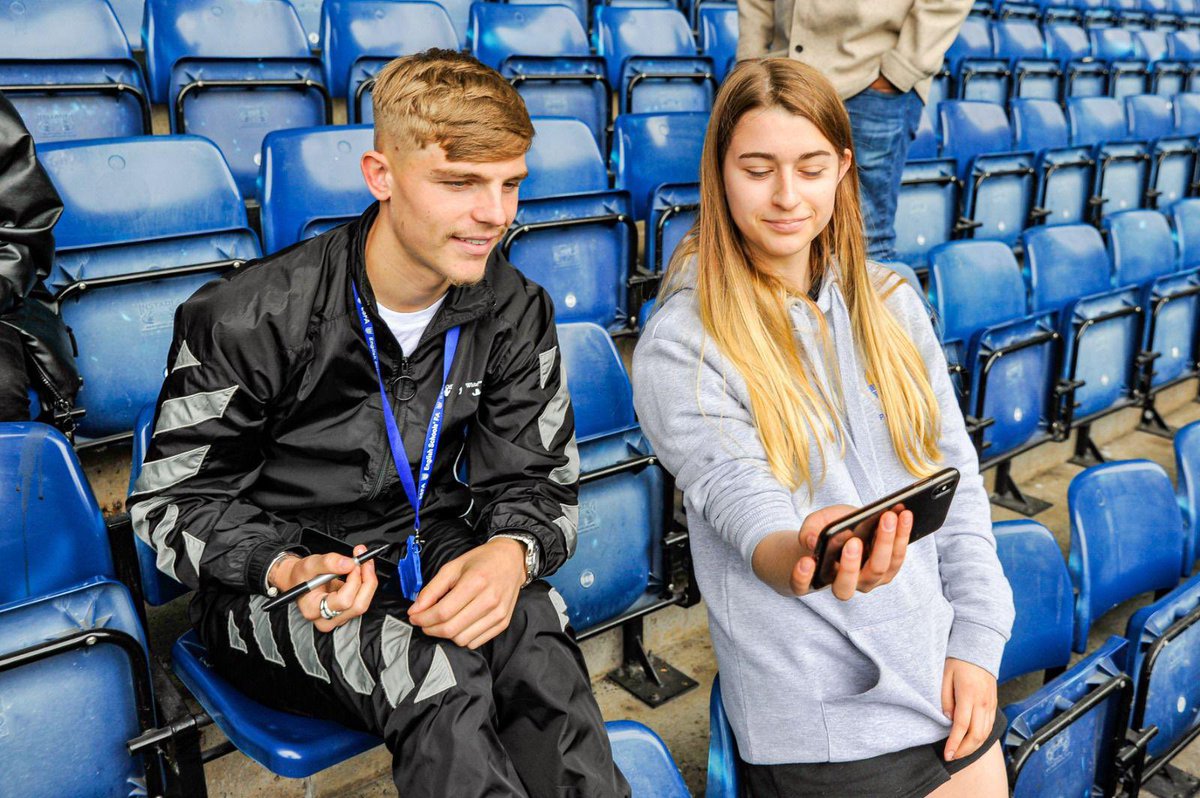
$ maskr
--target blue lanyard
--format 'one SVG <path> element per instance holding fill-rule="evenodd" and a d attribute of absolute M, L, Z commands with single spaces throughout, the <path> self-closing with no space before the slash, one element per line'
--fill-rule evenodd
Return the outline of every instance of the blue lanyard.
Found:
<path fill-rule="evenodd" d="M 420 508 L 431 474 L 438 446 L 447 393 L 446 386 L 459 340 L 460 328 L 456 326 L 446 331 L 443 364 L 443 381 L 431 416 L 420 463 L 418 478 L 415 483 L 399 431 L 390 404 L 381 371 L 373 325 L 362 304 L 356 286 L 351 285 L 361 325 L 373 360 L 382 401 L 384 420 L 392 456 L 402 485 L 414 511 L 414 526 L 419 542 L 420 522 Z"/>

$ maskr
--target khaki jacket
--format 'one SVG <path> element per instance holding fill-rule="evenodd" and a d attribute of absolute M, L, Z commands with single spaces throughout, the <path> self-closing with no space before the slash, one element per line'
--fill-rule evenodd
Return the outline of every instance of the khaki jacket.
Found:
<path fill-rule="evenodd" d="M 738 59 L 789 56 L 822 70 L 844 99 L 856 95 L 881 75 L 903 92 L 915 90 L 924 102 L 933 76 L 940 70 L 945 55 L 972 6 L 972 0 L 738 0 L 739 18 Z"/>

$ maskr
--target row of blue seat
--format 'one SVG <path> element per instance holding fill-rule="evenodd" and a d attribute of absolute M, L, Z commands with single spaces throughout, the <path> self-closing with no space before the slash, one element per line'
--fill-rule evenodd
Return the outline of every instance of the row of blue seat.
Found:
<path fill-rule="evenodd" d="M 70 444 L 56 431 L 38 424 L 6 423 L 0 425 L 0 541 L 8 576 L 0 586 L 0 687 L 7 698 L 0 757 L 8 791 L 33 798 L 70 795 L 123 795 L 136 788 L 155 794 L 204 794 L 203 784 L 172 784 L 172 780 L 199 774 L 172 774 L 148 739 L 171 740 L 170 723 L 186 730 L 193 720 L 156 715 L 156 690 L 169 684 L 151 677 L 147 642 L 138 607 L 126 586 L 116 582 L 122 536 L 133 536 L 128 524 L 113 526 L 111 552 L 109 533 Z M 380 744 L 379 738 L 330 723 L 271 710 L 238 693 L 208 665 L 204 647 L 190 630 L 174 643 L 171 654 L 173 672 L 238 749 L 278 775 L 302 778 Z M 644 586 L 653 557 L 647 541 L 630 539 L 664 513 L 645 515 L 650 495 L 640 495 L 638 487 L 661 488 L 651 470 L 611 477 L 590 490 L 592 502 L 602 495 L 604 512 L 591 517 L 574 562 L 583 560 L 584 573 L 563 571 L 555 577 L 571 602 L 572 619 L 583 626 L 596 607 L 595 594 L 620 603 L 628 597 L 630 579 Z M 654 732 L 638 723 L 618 721 L 607 724 L 615 758 L 639 798 L 682 798 L 689 794 L 669 751 Z M 603 330 L 563 330 L 562 343 L 585 373 L 596 348 L 605 346 Z M 602 428 L 614 410 L 594 407 L 607 420 L 597 420 L 583 408 L 581 449 L 597 446 L 604 435 L 631 431 Z M 607 544 L 623 533 L 616 547 L 596 545 L 600 525 Z M 88 751 L 87 757 L 60 757 L 65 749 Z M 152 589 L 162 575 L 154 572 L 145 585 Z M 584 455 L 584 469 L 599 455 Z M 154 570 L 153 553 L 142 565 Z M 621 447 L 607 446 L 609 457 Z"/>
<path fill-rule="evenodd" d="M 921 269 L 931 248 L 952 238 L 988 238 L 1015 245 L 1024 229 L 1043 224 L 1099 223 L 1106 214 L 1130 209 L 1163 207 L 1197 192 L 1197 146 L 1200 133 L 1200 94 L 1185 93 L 1169 98 L 1156 95 L 1133 95 L 1120 100 L 1104 97 L 1070 98 L 1065 114 L 1056 102 L 1042 99 L 1014 99 L 1009 116 L 999 104 L 976 101 L 944 101 L 937 106 L 936 123 L 926 115 L 910 152 L 901 185 L 896 218 L 897 250 L 901 259 Z"/>

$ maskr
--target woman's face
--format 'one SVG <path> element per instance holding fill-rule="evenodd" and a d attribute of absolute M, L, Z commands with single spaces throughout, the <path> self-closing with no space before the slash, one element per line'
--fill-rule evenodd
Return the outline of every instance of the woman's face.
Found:
<path fill-rule="evenodd" d="M 833 212 L 836 188 L 850 166 L 850 150 L 839 153 L 811 121 L 777 107 L 747 112 L 736 124 L 722 165 L 727 201 L 732 219 L 749 246 L 757 267 L 771 271 L 796 290 L 807 291 L 810 244 L 829 222 Z"/>

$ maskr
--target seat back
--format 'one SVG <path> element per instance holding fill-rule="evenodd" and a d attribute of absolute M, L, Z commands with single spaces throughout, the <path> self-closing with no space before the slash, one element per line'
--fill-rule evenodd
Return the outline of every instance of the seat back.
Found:
<path fill-rule="evenodd" d="M 602 191 L 608 189 L 608 177 L 605 163 L 591 131 L 582 121 L 572 118 L 532 117 L 535 133 L 532 145 L 526 156 L 529 175 L 521 184 L 519 193 L 522 200 L 587 191 Z"/>
<path fill-rule="evenodd" d="M 613 760 L 630 784 L 632 794 L 668 798 L 689 798 L 690 794 L 677 766 L 665 744 L 655 732 L 643 724 L 632 721 L 609 721 L 606 726 L 612 749 Z"/>
<path fill-rule="evenodd" d="M 1183 575 L 1189 574 L 1195 562 L 1200 556 L 1200 422 L 1193 422 L 1180 428 L 1176 433 L 1173 444 L 1175 455 L 1177 484 L 1176 493 L 1186 527 L 1184 544 Z"/>
<path fill-rule="evenodd" d="M 261 218 L 264 252 L 272 253 L 358 217 L 374 200 L 367 187 L 361 171 L 360 160 L 363 153 L 373 149 L 373 127 L 364 125 L 292 129 L 271 132 L 264 139 L 260 178 Z"/>
<path fill-rule="evenodd" d="M 0 580 L 0 605 L 53 593 L 95 577 L 115 576 L 105 523 L 81 466 L 69 442 L 55 428 L 32 422 L 0 422 L 0 563 L 4 563 L 5 577 Z"/>
<path fill-rule="evenodd" d="M 1026 316 L 1025 285 L 1011 249 L 1003 243 L 992 241 L 956 241 L 938 247 L 930 254 L 929 292 L 935 312 L 942 321 L 944 341 L 967 341 L 980 330 Z"/>
<path fill-rule="evenodd" d="M 622 191 L 602 191 L 523 200 L 518 208 L 516 219 L 502 245 L 502 251 L 514 266 L 547 290 L 554 302 L 557 320 L 561 322 L 589 321 L 614 330 L 624 326 L 628 317 L 628 278 L 634 266 L 637 249 L 637 231 L 633 221 L 628 194 Z"/>
<path fill-rule="evenodd" d="M 1076 592 L 1074 651 L 1084 652 L 1092 623 L 1115 605 L 1146 591 L 1172 588 L 1178 583 L 1183 546 L 1182 519 L 1171 482 L 1162 467 L 1145 459 L 1104 463 L 1081 472 L 1069 483 L 1068 500 L 1071 517 L 1071 543 L 1068 565 Z"/>
<path fill-rule="evenodd" d="M 1016 149 L 1020 150 L 1039 151 L 1067 147 L 1070 141 L 1066 119 L 1061 106 L 1053 100 L 1039 99 L 1013 99 L 1011 106 L 1013 141 Z"/>
<path fill-rule="evenodd" d="M 1173 135 L 1176 131 L 1171 100 L 1163 96 L 1148 94 L 1127 96 L 1124 98 L 1129 133 L 1134 139 L 1151 140 Z"/>
<path fill-rule="evenodd" d="M 1185 62 L 1190 62 L 1200 59 L 1200 34 L 1195 30 L 1170 31 L 1167 36 L 1168 55 L 1172 59 Z"/>
<path fill-rule="evenodd" d="M 1184 199 L 1173 203 L 1168 209 L 1179 256 L 1179 269 L 1184 270 L 1192 270 L 1200 267 L 1200 199 Z"/>
<path fill-rule="evenodd" d="M 993 22 L 993 39 L 996 55 L 1008 61 L 1013 72 L 1011 95 L 1014 99 L 1019 97 L 1055 100 L 1062 94 L 1062 83 L 1061 68 L 1048 57 L 1045 39 L 1036 20 L 1032 18 L 1010 16 Z"/>
<path fill-rule="evenodd" d="M 0 769 L 4 774 L 4 793 L 31 798 L 95 795 L 108 796 L 146 794 L 147 774 L 142 757 L 129 755 L 125 743 L 155 726 L 145 638 L 133 603 L 125 587 L 111 580 L 96 580 L 0 608 L 0 657 L 72 637 L 79 642 L 74 645 L 63 644 L 55 653 L 0 672 L 0 695 L 4 696 L 4 732 L 0 737 Z M 90 645 L 81 633 L 95 631 Z"/>
<path fill-rule="evenodd" d="M 1200 722 L 1200 624 L 1184 621 L 1185 617 L 1200 609 L 1200 576 L 1188 580 L 1162 598 L 1134 613 L 1127 625 L 1126 636 L 1130 646 L 1128 669 L 1133 677 L 1136 693 L 1129 725 L 1135 729 L 1145 729 L 1152 725 L 1158 727 L 1158 733 L 1148 742 L 1147 753 L 1151 760 L 1161 758 L 1192 729 Z"/>
<path fill-rule="evenodd" d="M 129 49 L 133 51 L 143 50 L 141 31 L 145 4 L 144 0 L 109 0 L 109 4 L 116 16 L 127 38 Z"/>
<path fill-rule="evenodd" d="M 912 160 L 905 164 L 897 199 L 897 207 L 894 223 L 896 235 L 896 257 L 920 270 L 927 268 L 929 252 L 935 247 L 950 240 L 958 217 L 959 195 L 955 161 L 947 159 Z"/>
<path fill-rule="evenodd" d="M 37 143 L 149 133 L 149 106 L 141 73 L 133 59 L 125 32 L 109 5 L 88 0 L 27 0 L 4 5 L 0 10 L 0 88 L 17 110 Z M 87 87 L 64 93 L 51 89 L 55 84 Z"/>
<path fill-rule="evenodd" d="M 638 469 L 623 470 L 599 480 L 585 481 L 580 490 L 578 536 L 574 556 L 548 580 L 563 595 L 573 626 L 581 631 L 619 615 L 646 594 L 652 573 L 661 573 L 661 546 L 665 517 L 663 472 L 656 465 Z M 575 412 L 581 471 L 584 475 L 644 457 L 651 450 L 637 427 L 632 404 L 632 391 L 622 363 L 609 335 L 596 324 L 559 324 L 559 346 Z"/>
<path fill-rule="evenodd" d="M 369 106 L 370 90 L 357 91 L 360 85 L 374 76 L 390 59 L 419 52 L 434 47 L 457 49 L 459 45 L 458 35 L 445 9 L 438 3 L 419 0 L 398 3 L 393 0 L 326 0 L 321 9 L 322 50 L 321 58 L 325 83 L 332 95 L 346 98 L 351 121 L 366 120 L 366 110 Z M 361 117 L 355 112 L 356 106 L 364 109 Z"/>
<path fill-rule="evenodd" d="M 707 113 L 625 114 L 616 119 L 610 163 L 615 176 L 615 187 L 629 191 L 632 200 L 635 218 L 641 220 L 647 217 L 654 189 L 665 183 L 698 183 L 700 156 L 708 120 Z"/>
<path fill-rule="evenodd" d="M 1094 226 L 1078 224 L 1031 228 L 1023 234 L 1026 273 L 1028 277 L 1031 310 L 1060 310 L 1075 299 L 1111 289 L 1111 268 L 1103 240 Z"/>
<path fill-rule="evenodd" d="M 498 69 L 509 56 L 586 56 L 590 54 L 586 33 L 580 20 L 570 8 L 562 5 L 513 5 L 506 3 L 479 2 L 472 4 L 470 14 L 470 36 L 473 54 L 488 66 Z"/>
<path fill-rule="evenodd" d="M 73 330 L 82 354 L 77 363 L 85 382 L 77 402 L 88 411 L 80 425 L 80 434 L 92 438 L 131 431 L 137 411 L 159 393 L 177 305 L 234 261 L 258 257 L 258 244 L 248 225 L 242 200 L 220 152 L 209 141 L 193 136 L 159 136 L 66 143 L 42 148 L 40 158 L 65 205 L 56 229 L 56 261 L 46 285 L 60 297 L 60 314 Z M 218 262 L 224 266 L 155 278 L 154 272 Z"/>
<path fill-rule="evenodd" d="M 1002 103 L 1007 99 L 1008 87 L 1007 63 L 995 57 L 990 20 L 977 16 L 970 16 L 963 23 L 946 56 L 950 71 L 957 79 L 957 98 Z"/>
<path fill-rule="evenodd" d="M 913 140 L 910 144 L 907 156 L 909 161 L 933 158 L 938 156 L 938 143 L 932 117 L 927 107 L 922 109 L 917 129 Z"/>
<path fill-rule="evenodd" d="M 960 164 L 960 169 L 965 169 L 968 162 L 977 155 L 1011 151 L 1013 139 L 1007 116 L 1002 106 L 990 102 L 974 101 L 943 101 L 938 108 L 942 144 L 941 151 L 942 156 L 954 157 Z"/>
<path fill-rule="evenodd" d="M 1107 216 L 1104 221 L 1104 228 L 1107 234 L 1109 250 L 1114 270 L 1114 280 L 1117 285 L 1143 284 L 1178 270 L 1175 249 L 1169 225 L 1164 215 L 1156 211 L 1138 210 Z"/>
<path fill-rule="evenodd" d="M 1046 796 L 1069 796 L 1112 795 L 1115 789 L 1113 762 L 1124 738 L 1122 725 L 1129 702 L 1128 678 L 1122 670 L 1127 651 L 1126 640 L 1112 636 L 1101 647 L 1028 698 L 1003 708 L 1009 724 L 1001 741 L 1012 778 L 1010 786 L 1014 798 L 1042 798 Z M 1071 710 L 1079 714 L 1074 720 L 1053 734 L 1054 723 Z"/>
<path fill-rule="evenodd" d="M 1200 136 L 1200 93 L 1182 93 L 1175 96 L 1172 100 L 1172 104 L 1175 116 L 1175 128 L 1178 135 L 1193 137 Z"/>
<path fill-rule="evenodd" d="M 722 81 L 732 68 L 735 59 L 738 36 L 738 12 L 735 4 L 709 3 L 701 6 L 698 12 L 699 24 L 699 41 L 702 52 L 712 58 L 716 72 L 718 82 Z"/>
<path fill-rule="evenodd" d="M 314 49 L 320 49 L 324 46 L 321 22 L 321 15 L 323 0 L 290 0 L 301 23 L 310 47 Z"/>
<path fill-rule="evenodd" d="M 1041 524 L 1028 520 L 993 523 L 998 557 L 1011 586 L 1016 610 L 1014 626 L 1000 666 L 999 677 L 1000 682 L 1028 673 L 1065 666 L 1070 661 L 1073 623 L 1073 593 L 1069 573 L 1061 552 L 1051 533 Z"/>
<path fill-rule="evenodd" d="M 654 8 L 635 5 L 628 6 L 596 6 L 595 38 L 597 54 L 604 58 L 610 83 L 618 93 L 620 113 L 707 111 L 711 108 L 716 82 L 716 73 L 711 57 L 699 55 L 686 17 L 673 7 Z"/>
<path fill-rule="evenodd" d="M 1071 145 L 1093 145 L 1126 140 L 1129 136 L 1124 109 L 1119 100 L 1109 97 L 1073 97 L 1067 100 L 1067 110 Z"/>
<path fill-rule="evenodd" d="M 714 679 L 710 694 L 709 713 L 710 728 L 707 773 L 707 782 L 705 798 L 738 798 L 742 795 L 740 772 L 741 761 L 732 729 L 724 708 L 720 685 L 719 673 Z"/>

